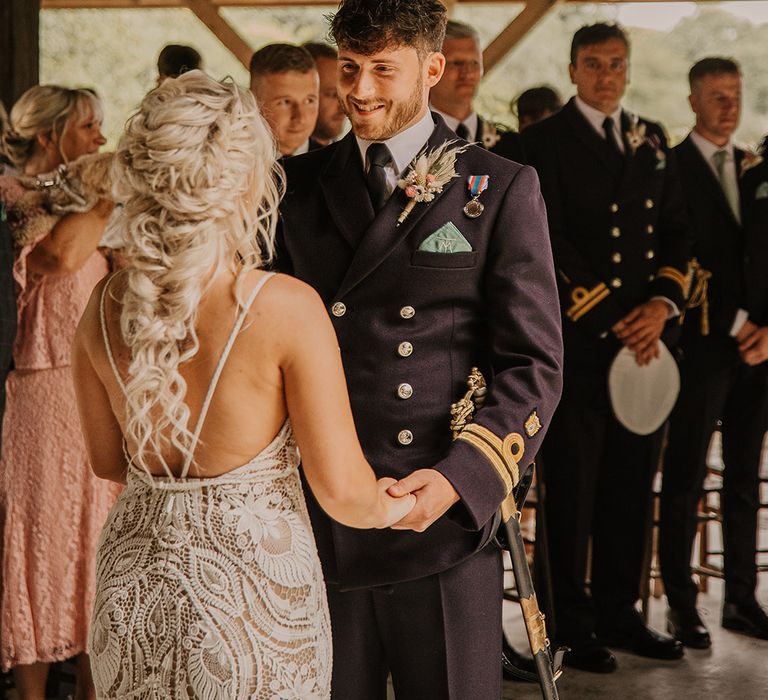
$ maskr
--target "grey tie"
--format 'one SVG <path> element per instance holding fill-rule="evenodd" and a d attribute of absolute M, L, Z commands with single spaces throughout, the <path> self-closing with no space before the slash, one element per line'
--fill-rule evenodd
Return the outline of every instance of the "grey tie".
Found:
<path fill-rule="evenodd" d="M 722 149 L 715 152 L 712 157 L 724 195 L 737 222 L 741 223 L 740 210 L 740 200 L 738 187 L 738 183 L 734 177 L 730 177 L 725 167 L 728 155 L 726 150 Z"/>

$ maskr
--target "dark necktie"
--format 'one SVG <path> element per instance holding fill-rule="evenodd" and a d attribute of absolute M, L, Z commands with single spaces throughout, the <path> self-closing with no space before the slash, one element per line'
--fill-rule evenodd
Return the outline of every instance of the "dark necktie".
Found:
<path fill-rule="evenodd" d="M 469 130 L 467 126 L 462 122 L 460 122 L 455 130 L 456 135 L 461 139 L 469 141 Z"/>
<path fill-rule="evenodd" d="M 618 144 L 616 137 L 614 126 L 614 120 L 610 117 L 606 117 L 603 122 L 603 128 L 605 132 L 606 141 L 611 148 L 615 155 L 622 159 L 624 156 Z"/>
<path fill-rule="evenodd" d="M 387 177 L 385 168 L 392 160 L 391 154 L 387 146 L 383 143 L 373 143 L 367 148 L 366 157 L 368 161 L 368 170 L 366 174 L 366 183 L 374 210 L 376 212 L 380 211 L 384 206 L 390 194 L 387 184 Z"/>

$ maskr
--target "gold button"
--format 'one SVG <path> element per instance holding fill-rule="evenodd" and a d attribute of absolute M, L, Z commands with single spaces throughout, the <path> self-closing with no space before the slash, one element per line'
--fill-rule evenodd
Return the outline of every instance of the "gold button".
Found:
<path fill-rule="evenodd" d="M 413 393 L 413 389 L 411 385 L 407 383 L 401 383 L 397 388 L 397 394 L 399 398 L 404 399 L 408 399 L 412 397 Z"/>
<path fill-rule="evenodd" d="M 611 281 L 611 286 L 614 288 L 618 288 L 622 286 L 622 280 L 619 278 L 613 278 Z"/>
<path fill-rule="evenodd" d="M 409 357 L 413 352 L 413 345 L 409 342 L 405 341 L 400 343 L 397 350 L 398 354 L 402 357 Z"/>
<path fill-rule="evenodd" d="M 645 255 L 646 259 L 650 260 L 654 258 L 655 256 L 655 252 L 652 250 L 648 250 Z"/>
<path fill-rule="evenodd" d="M 413 433 L 409 430 L 403 430 L 398 433 L 397 438 L 398 442 L 402 445 L 408 445 L 412 443 L 413 439 Z"/>
<path fill-rule="evenodd" d="M 655 229 L 653 225 L 648 225 L 646 228 L 646 232 L 649 234 L 653 234 Z"/>
<path fill-rule="evenodd" d="M 415 315 L 415 311 L 414 307 L 410 306 L 405 306 L 400 309 L 400 316 L 404 319 L 410 319 Z"/>
<path fill-rule="evenodd" d="M 615 202 L 610 205 L 610 211 L 613 213 L 617 213 L 619 210 L 619 205 Z"/>
<path fill-rule="evenodd" d="M 617 252 L 613 254 L 611 258 L 613 263 L 620 263 L 622 259 L 622 257 L 620 253 Z"/>
<path fill-rule="evenodd" d="M 611 232 L 610 232 L 612 237 L 616 238 L 620 237 L 621 233 L 621 231 L 619 227 L 612 227 Z"/>
<path fill-rule="evenodd" d="M 341 317 L 345 315 L 347 309 L 345 304 L 341 302 L 337 302 L 333 304 L 331 311 L 333 315 L 337 317 Z"/>
<path fill-rule="evenodd" d="M 644 204 L 646 209 L 650 209 L 654 207 L 654 202 L 653 200 L 649 198 L 650 199 L 646 199 Z"/>

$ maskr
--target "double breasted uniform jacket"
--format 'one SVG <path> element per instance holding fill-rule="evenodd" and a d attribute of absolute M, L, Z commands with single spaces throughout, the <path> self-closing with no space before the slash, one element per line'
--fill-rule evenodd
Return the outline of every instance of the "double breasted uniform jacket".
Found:
<path fill-rule="evenodd" d="M 418 203 L 401 226 L 396 223 L 408 200 L 399 188 L 375 216 L 364 181 L 363 165 L 353 133 L 337 143 L 286 162 L 287 190 L 282 208 L 283 224 L 280 267 L 313 286 L 324 300 L 338 336 L 357 430 L 364 452 L 378 476 L 401 478 L 419 468 L 434 467 L 447 477 L 462 499 L 424 533 L 388 530 L 354 530 L 331 521 L 307 495 L 326 578 L 348 589 L 405 581 L 440 572 L 469 557 L 492 537 L 492 517 L 506 495 L 501 462 L 512 455 L 503 443 L 506 438 L 523 446 L 513 455 L 522 467 L 533 460 L 558 400 L 561 386 L 561 342 L 559 312 L 544 209 L 535 172 L 472 147 L 457 157 L 455 177 L 431 203 Z M 476 365 L 489 381 L 488 399 L 476 416 L 477 440 L 451 442 L 450 405 L 465 393 L 467 375 Z M 448 254 L 419 249 L 424 240 L 450 222 L 461 233 L 472 249 Z M 489 188 L 479 197 L 485 209 L 478 218 L 469 218 L 463 211 L 470 197 L 465 183 L 470 175 L 489 175 Z M 436 125 L 427 147 L 434 148 L 456 137 L 435 114 Z"/>
<path fill-rule="evenodd" d="M 584 118 L 572 98 L 558 114 L 528 128 L 522 135 L 527 161 L 538 170 L 546 203 L 563 313 L 565 350 L 571 364 L 607 364 L 621 346 L 608 331 L 636 305 L 658 296 L 669 298 L 681 311 L 686 293 L 689 243 L 682 196 L 676 167 L 660 125 L 640 119 L 634 129 L 640 140 L 636 146 L 626 142 L 624 158 L 618 156 Z M 632 132 L 631 117 L 622 112 L 622 133 Z"/>

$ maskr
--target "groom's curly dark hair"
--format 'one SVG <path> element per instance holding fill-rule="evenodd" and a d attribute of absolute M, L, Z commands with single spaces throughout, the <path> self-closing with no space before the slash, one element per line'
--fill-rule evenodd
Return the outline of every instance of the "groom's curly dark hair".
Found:
<path fill-rule="evenodd" d="M 447 19 L 446 6 L 439 0 L 342 0 L 336 13 L 331 20 L 330 32 L 339 48 L 368 56 L 387 47 L 398 47 L 402 46 L 414 48 L 422 58 L 431 52 L 439 52 L 442 47 Z"/>

